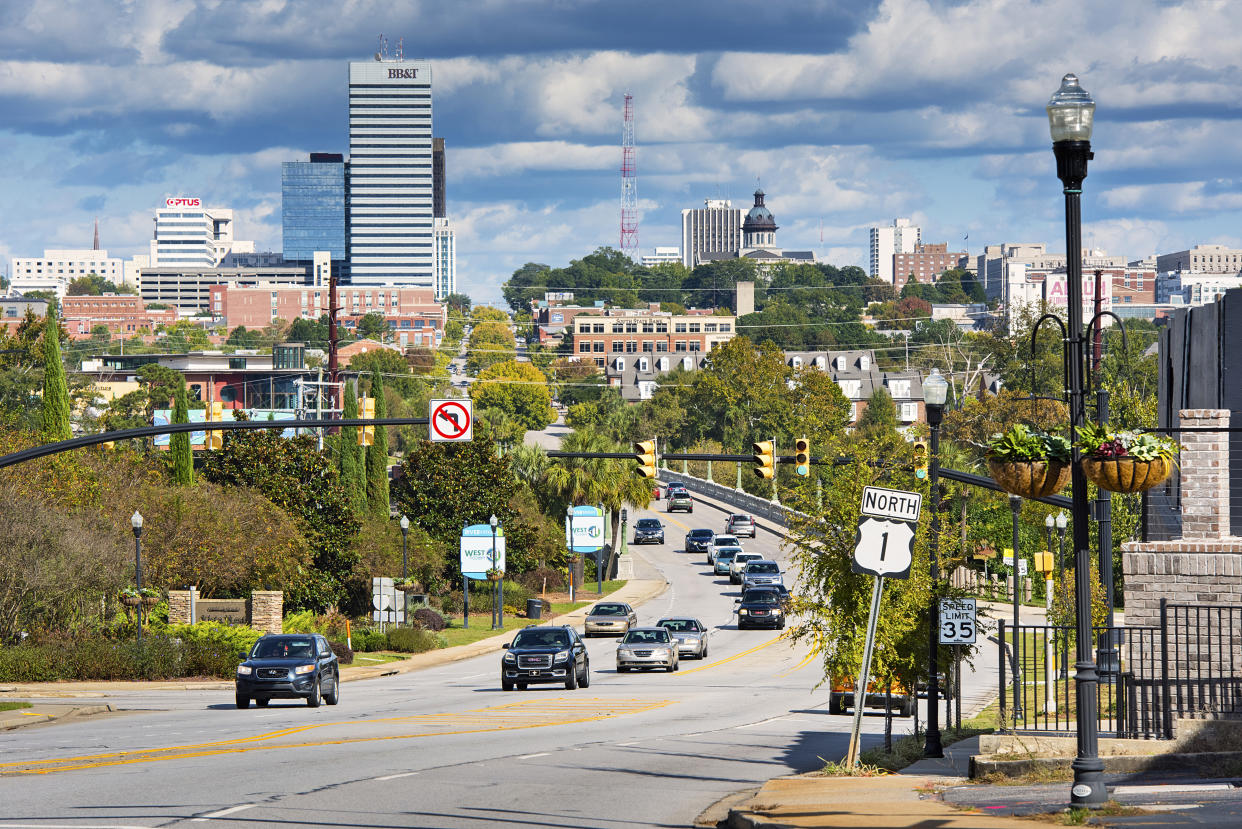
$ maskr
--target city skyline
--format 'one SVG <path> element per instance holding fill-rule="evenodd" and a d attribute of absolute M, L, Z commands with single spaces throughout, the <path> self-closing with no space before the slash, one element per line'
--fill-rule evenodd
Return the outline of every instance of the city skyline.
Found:
<path fill-rule="evenodd" d="M 127 257 L 148 249 L 153 213 L 166 197 L 188 196 L 235 210 L 237 234 L 265 250 L 281 250 L 281 162 L 304 160 L 310 152 L 348 152 L 348 63 L 370 58 L 383 31 L 392 54 L 401 38 L 407 60 L 427 59 L 436 73 L 436 134 L 445 137 L 448 210 L 457 229 L 459 288 L 483 300 L 499 300 L 499 283 L 528 260 L 559 266 L 602 245 L 618 246 L 622 97 L 628 89 L 636 100 L 640 252 L 680 241 L 680 211 L 723 197 L 742 207 L 761 180 L 785 247 L 812 249 L 829 264 L 868 266 L 868 228 L 908 216 L 929 242 L 948 242 L 951 249 L 1023 240 L 1064 250 L 1061 204 L 1043 106 L 1065 72 L 1075 71 L 1098 102 L 1094 161 L 1084 194 L 1084 244 L 1132 259 L 1202 243 L 1241 246 L 1242 186 L 1234 175 L 1241 146 L 1232 134 L 1238 71 L 1222 32 L 1242 24 L 1242 10 L 1223 4 L 1137 2 L 1123 20 L 1104 2 L 945 2 L 887 0 L 877 3 L 802 3 L 759 12 L 743 2 L 663 4 L 479 4 L 486 16 L 420 3 L 396 15 L 380 4 L 356 3 L 344 20 L 307 1 L 268 5 L 153 2 L 100 4 L 112 11 L 88 14 L 69 2 L 37 2 L 0 11 L 0 42 L 7 56 L 0 89 L 8 115 L 0 140 L 9 163 L 1 176 L 0 259 L 37 255 L 45 248 L 88 248 L 97 214 L 104 248 Z"/>

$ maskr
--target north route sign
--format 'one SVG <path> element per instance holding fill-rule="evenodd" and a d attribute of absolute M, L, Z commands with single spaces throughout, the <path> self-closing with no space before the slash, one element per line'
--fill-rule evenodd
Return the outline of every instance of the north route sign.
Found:
<path fill-rule="evenodd" d="M 913 557 L 915 531 L 912 525 L 904 521 L 893 521 L 864 516 L 860 520 L 856 537 L 852 571 L 887 578 L 908 579 Z"/>
<path fill-rule="evenodd" d="M 914 523 L 918 521 L 921 513 L 921 493 L 902 491 L 869 486 L 864 488 L 861 507 L 861 515 L 884 519 L 889 519 Z"/>

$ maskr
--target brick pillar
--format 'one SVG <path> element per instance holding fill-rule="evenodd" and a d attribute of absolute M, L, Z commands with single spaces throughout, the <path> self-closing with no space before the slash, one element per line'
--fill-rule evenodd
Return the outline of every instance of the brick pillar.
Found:
<path fill-rule="evenodd" d="M 283 591 L 252 591 L 251 598 L 251 626 L 256 629 L 268 633 L 278 634 L 282 632 L 283 614 Z"/>
<path fill-rule="evenodd" d="M 1222 539 L 1230 536 L 1229 479 L 1229 434 L 1225 432 L 1185 432 L 1180 435 L 1182 446 L 1180 461 L 1181 477 L 1181 496 L 1184 539 Z M 1229 427 L 1230 411 L 1221 409 L 1188 409 L 1179 411 L 1181 427 Z"/>
<path fill-rule="evenodd" d="M 190 624 L 194 621 L 190 618 L 190 592 L 186 590 L 169 590 L 168 595 L 168 612 L 169 624 Z"/>

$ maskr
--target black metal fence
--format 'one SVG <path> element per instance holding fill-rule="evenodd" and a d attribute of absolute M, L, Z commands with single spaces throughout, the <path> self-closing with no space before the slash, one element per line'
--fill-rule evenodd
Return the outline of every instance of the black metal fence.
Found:
<path fill-rule="evenodd" d="M 1219 718 L 1242 719 L 1242 606 L 1172 605 L 1162 601 L 1160 626 L 1095 628 L 1093 644 L 1100 676 L 1096 694 L 1100 733 L 1107 736 L 1156 739 L 1172 739 L 1175 718 Z M 1073 677 L 1076 647 L 1074 628 L 1048 625 L 1008 625 L 1001 620 L 996 639 L 999 649 L 1000 726 L 1005 729 L 1054 733 L 1073 733 L 1076 723 L 1076 689 Z"/>

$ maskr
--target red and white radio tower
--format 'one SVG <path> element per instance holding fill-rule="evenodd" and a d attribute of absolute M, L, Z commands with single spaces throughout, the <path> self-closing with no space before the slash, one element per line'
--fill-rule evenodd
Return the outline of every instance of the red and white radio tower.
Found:
<path fill-rule="evenodd" d="M 622 146 L 623 153 L 621 171 L 622 181 L 620 231 L 620 251 L 638 262 L 638 241 L 637 236 L 638 222 L 635 137 L 634 128 L 632 95 L 626 92 L 624 99 Z"/>

